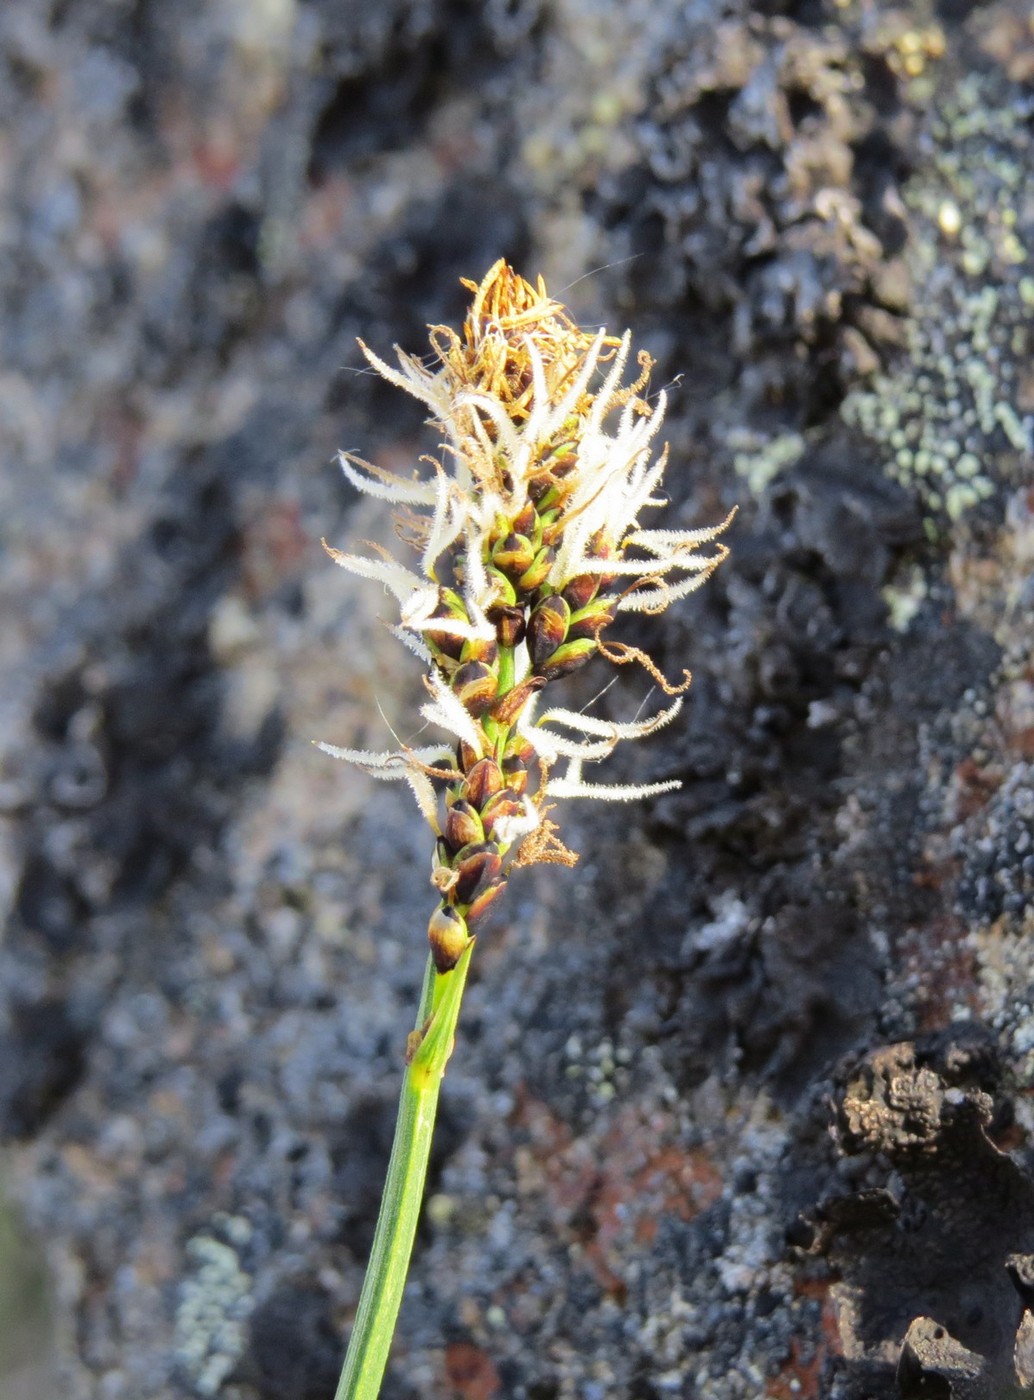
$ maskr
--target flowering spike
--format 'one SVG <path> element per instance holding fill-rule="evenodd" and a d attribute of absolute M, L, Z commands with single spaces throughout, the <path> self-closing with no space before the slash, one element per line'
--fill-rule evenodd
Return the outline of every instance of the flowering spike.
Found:
<path fill-rule="evenodd" d="M 667 693 L 676 693 L 644 651 L 606 637 L 618 612 L 656 613 L 703 584 L 728 552 L 718 538 L 729 523 L 694 529 L 650 528 L 640 518 L 660 505 L 668 450 L 653 448 L 664 417 L 664 394 L 647 400 L 650 356 L 638 353 L 638 376 L 628 374 L 632 336 L 582 331 L 539 281 L 532 286 L 500 259 L 472 290 L 472 305 L 462 328 L 431 327 L 432 360 L 425 362 L 397 350 L 397 368 L 361 346 L 374 370 L 427 405 L 440 440 L 440 459 L 426 458 L 431 474 L 407 479 L 346 453 L 341 468 L 356 490 L 408 507 L 402 537 L 415 543 L 417 560 L 408 568 L 374 546 L 370 555 L 327 551 L 343 568 L 384 585 L 399 600 L 400 623 L 393 629 L 428 666 L 423 717 L 450 734 L 453 747 L 374 753 L 321 746 L 377 777 L 406 779 L 437 838 L 432 881 L 442 900 L 428 930 L 439 974 L 453 968 L 469 942 L 468 924 L 498 896 L 512 864 L 572 860 L 548 815 L 550 798 L 572 796 L 622 801 L 669 791 L 678 781 L 621 785 L 584 782 L 583 765 L 605 759 L 621 741 L 646 737 L 676 717 L 679 700 L 645 720 L 622 723 L 553 707 L 534 720 L 540 690 L 599 655 L 617 664 L 637 660 Z M 568 765 L 562 777 L 550 771 L 559 759 Z"/>

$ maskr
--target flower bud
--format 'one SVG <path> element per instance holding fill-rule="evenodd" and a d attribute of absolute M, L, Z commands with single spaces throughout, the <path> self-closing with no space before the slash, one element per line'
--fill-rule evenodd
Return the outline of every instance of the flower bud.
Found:
<path fill-rule="evenodd" d="M 532 744 L 521 733 L 513 732 L 507 741 L 504 751 L 504 760 L 515 758 L 522 760 L 526 765 L 531 764 L 535 758 L 536 752 Z M 545 683 L 544 678 L 536 678 L 540 689 Z"/>
<path fill-rule="evenodd" d="M 454 867 L 458 876 L 454 892 L 454 898 L 458 904 L 470 904 L 487 888 L 501 871 L 502 861 L 498 848 L 493 842 L 487 841 L 463 849 L 456 856 Z"/>
<path fill-rule="evenodd" d="M 600 561 L 601 571 L 598 576 L 600 587 L 608 587 L 616 580 L 614 575 L 602 571 L 606 561 L 614 556 L 614 549 L 605 529 L 599 529 L 591 540 L 587 551 L 590 558 Z"/>
<path fill-rule="evenodd" d="M 526 792 L 529 778 L 527 764 L 523 759 L 515 755 L 512 755 L 503 759 L 502 770 L 507 785 L 517 796 L 521 796 Z"/>
<path fill-rule="evenodd" d="M 491 565 L 485 570 L 493 592 L 492 606 L 499 607 L 515 606 L 517 602 L 517 595 L 514 584 L 505 572 Z"/>
<path fill-rule="evenodd" d="M 541 482 L 540 490 L 535 502 L 540 518 L 558 505 L 567 493 L 557 480 L 552 477 L 545 479 Z"/>
<path fill-rule="evenodd" d="M 517 580 L 517 587 L 525 592 L 529 592 L 539 587 L 546 579 L 555 557 L 555 551 L 548 546 L 541 549 L 536 555 L 532 564 Z"/>
<path fill-rule="evenodd" d="M 479 761 L 480 753 L 464 740 L 461 739 L 456 747 L 457 759 L 461 772 L 457 775 L 461 780 L 465 773 L 469 772 L 475 763 Z"/>
<path fill-rule="evenodd" d="M 571 673 L 586 663 L 597 651 L 596 639 L 584 638 L 566 643 L 557 649 L 539 669 L 540 674 L 550 681 Z"/>
<path fill-rule="evenodd" d="M 499 645 L 510 648 L 517 646 L 525 637 L 525 611 L 519 607 L 499 605 L 490 611 L 489 617 L 495 626 Z"/>
<path fill-rule="evenodd" d="M 483 915 L 491 904 L 505 888 L 506 876 L 502 875 L 495 883 L 491 884 L 479 894 L 471 904 L 467 912 L 467 923 L 473 923 Z"/>
<path fill-rule="evenodd" d="M 531 695 L 543 687 L 546 681 L 540 676 L 528 676 L 499 699 L 492 708 L 491 715 L 499 724 L 509 726 L 520 714 Z"/>
<path fill-rule="evenodd" d="M 435 889 L 444 897 L 454 888 L 458 877 L 452 867 L 454 850 L 443 836 L 437 838 L 432 859 L 432 870 L 430 882 Z"/>
<path fill-rule="evenodd" d="M 573 612 L 583 608 L 595 598 L 599 587 L 599 577 L 591 574 L 584 574 L 569 580 L 562 591 L 562 595 L 569 604 Z"/>
<path fill-rule="evenodd" d="M 494 701 L 498 692 L 498 679 L 489 666 L 481 661 L 469 661 L 459 667 L 452 679 L 452 689 L 471 715 L 478 716 L 486 712 Z"/>
<path fill-rule="evenodd" d="M 509 576 L 519 578 L 533 565 L 536 553 L 531 541 L 525 536 L 511 532 L 493 547 L 491 557 L 495 566 Z"/>
<path fill-rule="evenodd" d="M 505 788 L 493 796 L 485 805 L 481 817 L 486 837 L 494 837 L 495 825 L 501 818 L 512 817 L 517 815 L 523 811 L 523 806 L 512 789 Z"/>
<path fill-rule="evenodd" d="M 528 625 L 527 640 L 532 666 L 539 671 L 542 665 L 566 640 L 571 611 L 566 601 L 559 595 L 552 595 L 539 604 L 531 615 Z"/>
<path fill-rule="evenodd" d="M 445 839 L 454 852 L 465 846 L 482 841 L 485 833 L 481 817 L 469 801 L 461 798 L 450 807 L 447 813 L 445 823 Z"/>
<path fill-rule="evenodd" d="M 480 638 L 464 639 L 459 659 L 463 663 L 470 661 L 480 661 L 494 668 L 498 655 L 498 644 L 494 641 Z"/>
<path fill-rule="evenodd" d="M 451 621 L 468 622 L 467 613 L 460 596 L 450 589 L 440 587 L 438 602 L 432 614 L 433 618 Z M 462 640 L 447 633 L 430 630 L 427 635 L 433 647 L 446 656 L 454 660 L 459 659 L 463 645 Z"/>
<path fill-rule="evenodd" d="M 612 600 L 605 598 L 599 598 L 584 607 L 572 613 L 568 630 L 568 641 L 586 637 L 596 638 L 602 630 L 613 622 L 614 614 L 610 605 Z"/>
<path fill-rule="evenodd" d="M 437 907 L 432 915 L 428 927 L 428 938 L 435 967 L 439 975 L 451 971 L 457 964 L 469 941 L 469 935 L 466 922 L 456 909 L 448 905 Z"/>
<path fill-rule="evenodd" d="M 534 532 L 537 518 L 535 508 L 531 501 L 527 501 L 520 511 L 512 520 L 511 527 L 516 534 L 531 538 Z"/>
<path fill-rule="evenodd" d="M 464 786 L 467 799 L 479 812 L 489 798 L 502 789 L 504 785 L 502 775 L 498 765 L 492 759 L 484 758 L 474 763 L 466 775 Z"/>

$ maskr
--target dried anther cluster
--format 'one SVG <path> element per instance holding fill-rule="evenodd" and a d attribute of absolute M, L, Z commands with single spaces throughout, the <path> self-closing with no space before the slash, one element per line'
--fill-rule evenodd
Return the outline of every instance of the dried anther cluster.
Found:
<path fill-rule="evenodd" d="M 647 736 L 675 717 L 680 700 L 646 721 L 621 724 L 558 708 L 536 714 L 542 688 L 601 653 L 613 662 L 639 661 L 670 695 L 685 687 L 669 687 L 643 652 L 604 639 L 618 611 L 657 612 L 702 584 L 728 552 L 716 539 L 726 525 L 694 531 L 640 528 L 639 513 L 655 505 L 667 455 L 651 449 L 665 411 L 663 393 L 652 406 L 643 398 L 652 362 L 640 352 L 638 378 L 622 386 L 631 340 L 580 330 L 540 282 L 533 288 L 500 260 L 477 287 L 462 333 L 432 327 L 432 368 L 398 351 L 397 370 L 363 347 L 377 372 L 426 404 L 443 439 L 443 460 L 428 459 L 428 478 L 407 480 L 348 455 L 341 458 L 346 475 L 361 492 L 400 504 L 400 532 L 419 552 L 419 573 L 376 549 L 371 557 L 327 550 L 343 568 L 386 585 L 401 604 L 397 635 L 429 665 L 424 717 L 453 735 L 449 744 L 380 754 L 320 746 L 382 778 L 406 778 L 437 838 L 432 880 L 441 897 L 428 931 L 438 972 L 452 968 L 469 942 L 469 928 L 504 887 L 507 864 L 573 860 L 548 817 L 548 797 L 583 796 L 623 801 L 668 790 L 678 782 L 617 786 L 584 782 L 582 767 L 606 757 L 621 739 Z M 551 771 L 560 759 L 568 765 L 559 779 Z"/>

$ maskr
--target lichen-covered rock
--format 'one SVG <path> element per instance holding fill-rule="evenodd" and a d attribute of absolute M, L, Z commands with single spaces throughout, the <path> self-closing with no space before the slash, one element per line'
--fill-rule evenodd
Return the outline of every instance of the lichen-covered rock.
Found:
<path fill-rule="evenodd" d="M 1019 0 L 985 6 L 620 0 L 211 3 L 6 0 L 0 20 L 0 446 L 1 886 L 0 1098 L 5 1190 L 50 1269 L 50 1344 L 26 1347 L 39 1280 L 30 1269 L 17 1339 L 0 1338 L 1 1392 L 82 1400 L 319 1400 L 331 1393 L 370 1241 L 432 900 L 426 834 L 403 801 L 322 758 L 309 740 L 380 750 L 417 730 L 417 681 L 380 623 L 381 599 L 328 569 L 317 540 L 385 540 L 390 526 L 329 465 L 339 447 L 403 471 L 434 444 L 413 408 L 362 370 L 354 339 L 416 351 L 498 256 L 547 279 L 586 324 L 631 325 L 670 377 L 671 524 L 698 526 L 739 505 L 725 575 L 682 609 L 638 624 L 670 672 L 696 673 L 680 723 L 650 743 L 647 778 L 682 778 L 682 791 L 616 817 L 565 813 L 580 867 L 514 877 L 507 910 L 486 927 L 446 1089 L 429 1199 L 386 1398 L 890 1400 L 924 1393 L 993 1400 L 1034 1377 L 1030 1235 L 1034 966 L 1030 863 L 1034 748 L 1031 289 L 1034 39 Z M 643 696 L 631 681 L 601 696 L 591 667 L 569 681 L 569 703 L 626 718 Z"/>
<path fill-rule="evenodd" d="M 900 1045 L 878 1050 L 844 1071 L 837 1117 L 838 1144 L 850 1166 L 851 1193 L 832 1195 L 819 1206 L 823 1250 L 828 1252 L 841 1279 L 834 1287 L 846 1354 L 868 1375 L 861 1385 L 841 1387 L 841 1395 L 865 1394 L 882 1371 L 888 1379 L 892 1369 L 903 1400 L 937 1390 L 958 1399 L 1009 1394 L 1026 1384 L 1023 1362 L 1017 1369 L 1017 1346 L 1023 1348 L 1025 1258 L 1034 1244 L 1034 1184 L 1015 1162 L 995 1145 L 988 1133 L 1001 1136 L 1012 1120 L 1008 1101 L 1001 1099 L 1001 1068 L 990 1037 L 948 1033 L 921 1046 Z"/>

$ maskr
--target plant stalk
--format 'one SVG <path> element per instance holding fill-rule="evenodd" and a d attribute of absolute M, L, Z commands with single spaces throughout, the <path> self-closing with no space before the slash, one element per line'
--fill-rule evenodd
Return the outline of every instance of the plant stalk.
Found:
<path fill-rule="evenodd" d="M 438 975 L 430 958 L 427 964 L 418 1015 L 402 1089 L 392 1150 L 369 1263 L 335 1400 L 376 1400 L 386 1367 L 405 1284 L 421 1206 L 442 1078 L 451 1052 L 474 940 L 470 941 L 453 971 Z"/>

